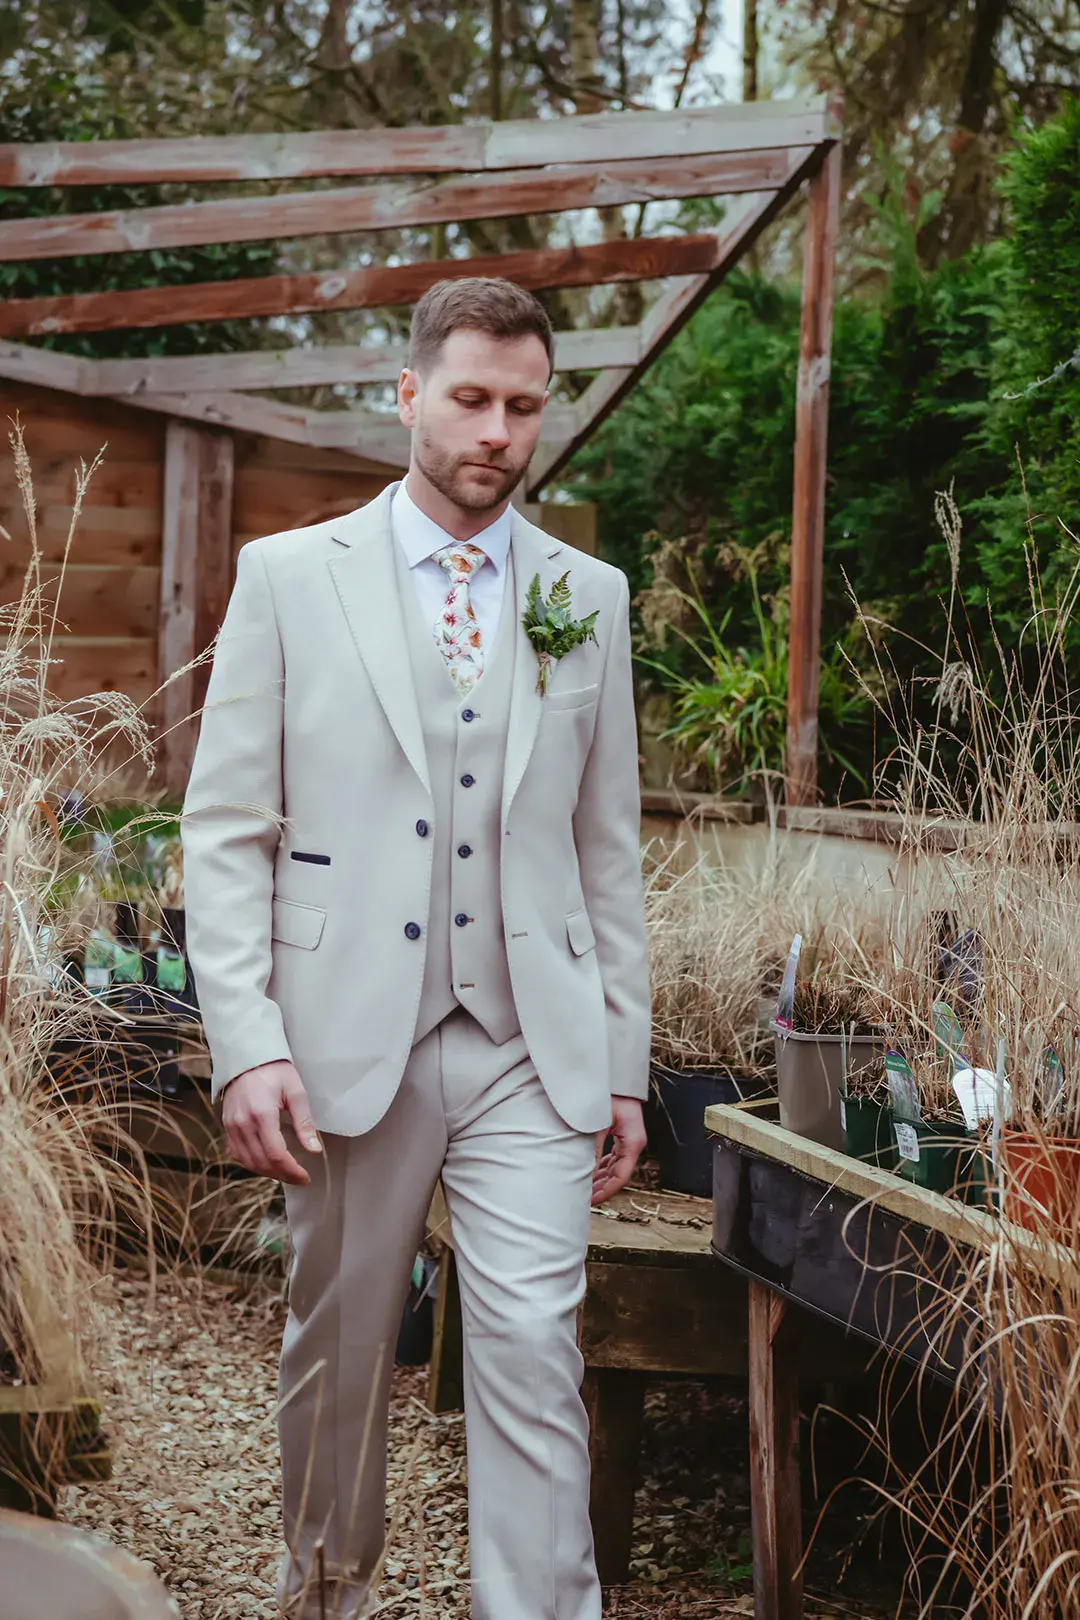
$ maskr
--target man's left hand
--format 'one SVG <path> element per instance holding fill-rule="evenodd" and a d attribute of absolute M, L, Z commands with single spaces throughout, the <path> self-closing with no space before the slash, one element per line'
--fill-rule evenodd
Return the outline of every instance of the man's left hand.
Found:
<path fill-rule="evenodd" d="M 594 1206 L 608 1200 L 628 1183 L 646 1142 L 641 1101 L 635 1098 L 612 1096 L 612 1121 L 610 1127 L 596 1134 L 596 1165 L 593 1178 L 592 1201 Z M 604 1154 L 604 1144 L 610 1134 L 614 1144 L 608 1153 Z"/>

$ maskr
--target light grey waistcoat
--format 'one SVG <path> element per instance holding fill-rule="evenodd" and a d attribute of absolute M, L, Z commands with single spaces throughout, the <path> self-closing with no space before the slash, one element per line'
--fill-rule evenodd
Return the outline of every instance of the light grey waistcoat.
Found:
<path fill-rule="evenodd" d="M 500 885 L 502 788 L 514 664 L 516 595 L 512 553 L 508 553 L 503 601 L 494 644 L 486 648 L 484 672 L 466 699 L 458 695 L 431 626 L 425 623 L 413 579 L 400 544 L 393 545 L 407 641 L 423 731 L 435 812 L 427 836 L 435 840 L 423 986 L 413 1043 L 419 1041 L 459 1004 L 466 1007 L 498 1045 L 520 1031 L 506 954 Z M 468 722 L 461 717 L 469 710 L 475 717 Z"/>

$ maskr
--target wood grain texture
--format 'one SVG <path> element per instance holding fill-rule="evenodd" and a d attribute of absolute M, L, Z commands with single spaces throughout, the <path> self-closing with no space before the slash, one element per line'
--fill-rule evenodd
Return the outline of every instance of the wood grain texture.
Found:
<path fill-rule="evenodd" d="M 169 249 L 236 242 L 280 240 L 536 214 L 768 189 L 780 185 L 789 160 L 787 147 L 754 152 L 654 159 L 613 159 L 602 164 L 566 164 L 504 172 L 481 178 L 463 176 L 435 182 L 326 188 L 268 196 L 246 196 L 120 211 L 41 216 L 7 221 L 0 242 L 0 261 L 28 262 L 39 259 Z"/>
<path fill-rule="evenodd" d="M 155 567 L 104 567 L 70 563 L 62 575 L 59 567 L 45 563 L 40 571 L 44 603 L 49 613 L 56 604 L 59 626 L 73 636 L 92 637 L 144 638 L 157 636 L 159 570 Z M 12 559 L 7 548 L 0 552 L 0 604 L 19 600 L 25 573 L 25 563 Z"/>
<path fill-rule="evenodd" d="M 755 1620 L 803 1620 L 801 1564 L 802 1550 L 798 1373 L 795 1315 L 788 1303 L 761 1283 L 749 1281 L 749 1398 L 750 1468 Z"/>
<path fill-rule="evenodd" d="M 232 580 L 233 441 L 231 435 L 172 420 L 167 431 L 162 539 L 158 677 L 163 684 L 159 752 L 165 785 L 172 796 L 183 797 L 197 736 L 195 716 L 202 704 L 209 675 L 209 665 L 183 670 L 209 646 L 224 616 Z M 181 669 L 185 672 L 164 686 L 166 679 Z"/>
<path fill-rule="evenodd" d="M 588 1366 L 672 1374 L 746 1376 L 747 1362 L 745 1278 L 715 1262 L 703 1269 L 591 1260 L 587 1267 L 588 1290 L 582 1317 L 581 1348 Z"/>
<path fill-rule="evenodd" d="M 98 361 L 86 362 L 86 393 L 136 399 L 142 394 L 227 391 L 396 382 L 407 361 L 407 346 L 370 347 L 340 344 L 323 347 Z M 600 369 L 636 363 L 641 341 L 637 327 L 562 332 L 555 335 L 555 371 Z M 5 350 L 39 353 L 26 345 L 0 344 L 0 364 L 3 368 Z"/>
<path fill-rule="evenodd" d="M 58 661 L 49 672 L 48 687 L 61 699 L 78 699 L 94 693 L 122 691 L 138 705 L 144 705 L 156 688 L 156 643 L 155 639 L 58 637 L 53 647 L 53 657 Z"/>
<path fill-rule="evenodd" d="M 810 184 L 810 199 L 805 241 L 795 430 L 785 784 L 785 802 L 790 805 L 812 804 L 817 796 L 818 700 L 829 385 L 835 279 L 835 257 L 841 193 L 841 150 L 839 142 L 829 150 Z"/>
<path fill-rule="evenodd" d="M 19 337 L 61 332 L 122 329 L 203 321 L 374 307 L 393 307 L 414 304 L 436 280 L 482 275 L 502 275 L 531 290 L 603 284 L 677 274 L 693 275 L 715 264 L 717 240 L 709 233 L 678 237 L 620 241 L 385 266 L 197 283 L 183 286 L 9 300 L 0 305 L 0 336 Z"/>
<path fill-rule="evenodd" d="M 477 122 L 465 125 L 162 139 L 0 145 L 0 184 L 10 186 L 66 186 L 177 182 L 268 181 L 319 177 L 481 171 L 563 162 L 745 150 L 818 141 L 832 133 L 829 109 L 823 98 L 795 98 L 779 103 L 759 102 L 677 110 L 604 113 L 540 121 Z"/>

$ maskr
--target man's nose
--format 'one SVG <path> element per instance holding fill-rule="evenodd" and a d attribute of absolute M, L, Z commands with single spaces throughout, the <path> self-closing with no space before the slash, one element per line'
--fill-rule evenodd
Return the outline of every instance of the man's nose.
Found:
<path fill-rule="evenodd" d="M 511 442 L 505 408 L 499 405 L 490 408 L 480 426 L 479 441 L 492 448 L 507 448 Z"/>

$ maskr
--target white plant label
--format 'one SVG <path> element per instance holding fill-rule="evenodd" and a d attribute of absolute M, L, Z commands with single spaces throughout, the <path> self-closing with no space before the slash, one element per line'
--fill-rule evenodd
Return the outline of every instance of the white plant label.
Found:
<path fill-rule="evenodd" d="M 995 1119 L 997 1089 L 999 1081 L 994 1072 L 983 1068 L 968 1068 L 957 1069 L 953 1076 L 952 1084 L 963 1113 L 965 1124 L 969 1130 L 975 1129 L 981 1122 Z M 1002 1092 L 1003 1112 L 1004 1119 L 1010 1118 L 1012 1111 L 1011 1091 L 1007 1081 L 1003 1077 L 1000 1082 Z"/>
<path fill-rule="evenodd" d="M 894 1124 L 894 1130 L 899 1154 L 901 1158 L 910 1162 L 917 1163 L 920 1157 L 918 1134 L 914 1125 L 897 1120 Z"/>
<path fill-rule="evenodd" d="M 839 1108 L 841 1127 L 845 1132 L 847 1128 L 846 1105 L 846 1099 L 841 1095 L 839 1099 Z"/>

